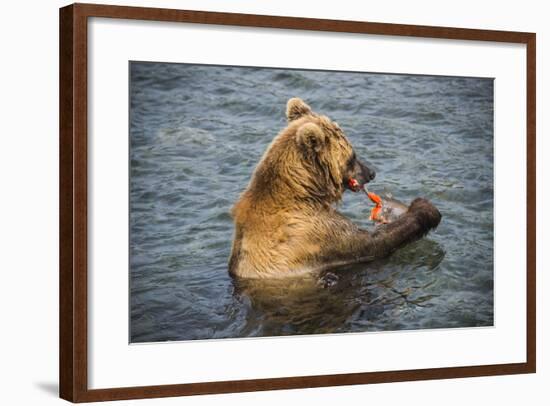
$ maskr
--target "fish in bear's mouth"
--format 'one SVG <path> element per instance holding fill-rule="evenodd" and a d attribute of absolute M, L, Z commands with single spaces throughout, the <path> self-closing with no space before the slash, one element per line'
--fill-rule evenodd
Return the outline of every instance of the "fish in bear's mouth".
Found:
<path fill-rule="evenodd" d="M 350 190 L 354 192 L 358 192 L 363 189 L 366 185 L 366 183 L 362 186 L 355 178 L 351 177 L 348 180 L 348 186 Z"/>

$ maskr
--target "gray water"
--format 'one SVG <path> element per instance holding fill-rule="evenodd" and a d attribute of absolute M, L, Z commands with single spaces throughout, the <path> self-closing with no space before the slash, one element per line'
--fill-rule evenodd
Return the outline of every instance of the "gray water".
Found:
<path fill-rule="evenodd" d="M 177 340 L 486 326 L 493 325 L 493 79 L 308 71 L 134 62 L 130 63 L 130 341 L 135 343 Z M 358 155 L 376 167 L 377 177 L 369 189 L 376 192 L 389 191 L 397 198 L 407 203 L 419 195 L 429 198 L 440 210 L 444 218 L 436 231 L 380 261 L 339 270 L 333 285 L 312 278 L 277 281 L 240 281 L 231 279 L 227 271 L 233 228 L 229 212 L 269 142 L 285 125 L 285 101 L 294 96 L 302 97 L 314 110 L 338 122 L 352 143 Z M 372 205 L 363 195 L 346 192 L 340 210 L 364 228 L 374 227 L 368 218 Z"/>

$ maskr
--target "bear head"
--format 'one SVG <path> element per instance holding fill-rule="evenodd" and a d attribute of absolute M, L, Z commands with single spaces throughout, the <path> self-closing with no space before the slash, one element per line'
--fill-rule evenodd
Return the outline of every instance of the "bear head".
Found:
<path fill-rule="evenodd" d="M 263 190 L 269 194 L 282 193 L 288 198 L 293 196 L 300 200 L 310 200 L 330 204 L 340 200 L 345 190 L 360 191 L 366 183 L 375 178 L 375 172 L 359 160 L 350 142 L 338 124 L 327 117 L 316 113 L 300 98 L 292 98 L 287 102 L 286 113 L 288 125 L 273 141 L 256 169 L 251 186 L 258 193 Z"/>

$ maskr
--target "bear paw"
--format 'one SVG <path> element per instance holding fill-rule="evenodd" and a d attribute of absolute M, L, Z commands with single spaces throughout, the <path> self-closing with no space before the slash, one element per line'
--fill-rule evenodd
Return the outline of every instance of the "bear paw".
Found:
<path fill-rule="evenodd" d="M 327 272 L 319 278 L 318 283 L 322 288 L 329 288 L 337 284 L 339 279 L 338 275 L 335 274 L 331 272 Z"/>
<path fill-rule="evenodd" d="M 424 198 L 417 198 L 411 202 L 408 212 L 414 215 L 420 223 L 421 227 L 427 231 L 436 228 L 439 224 L 442 218 L 441 214 L 437 208 L 428 200 Z"/>

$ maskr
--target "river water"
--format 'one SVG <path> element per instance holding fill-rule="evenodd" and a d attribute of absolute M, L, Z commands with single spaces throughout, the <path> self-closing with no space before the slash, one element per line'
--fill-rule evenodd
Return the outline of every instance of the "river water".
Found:
<path fill-rule="evenodd" d="M 489 326 L 493 324 L 493 79 L 293 70 L 134 62 L 130 63 L 130 339 L 132 343 L 200 339 Z M 336 271 L 337 283 L 329 284 L 313 279 L 273 281 L 233 281 L 227 271 L 233 228 L 229 212 L 271 139 L 285 126 L 285 101 L 294 96 L 301 97 L 315 110 L 338 122 L 359 155 L 375 167 L 378 176 L 368 189 L 377 192 L 388 191 L 406 203 L 420 195 L 429 198 L 444 215 L 439 228 L 425 238 L 397 251 L 388 259 Z M 363 195 L 346 192 L 340 210 L 364 228 L 374 227 L 368 218 L 372 205 Z"/>

